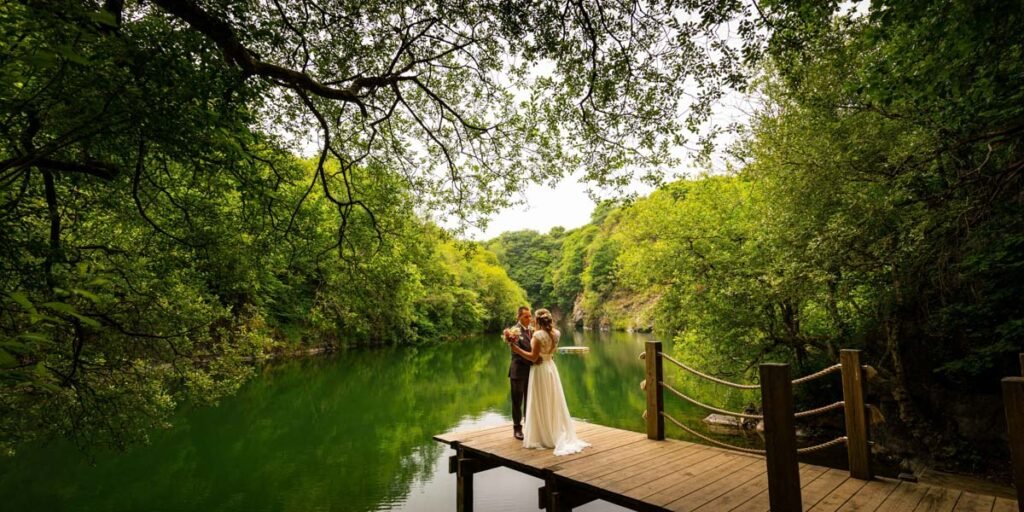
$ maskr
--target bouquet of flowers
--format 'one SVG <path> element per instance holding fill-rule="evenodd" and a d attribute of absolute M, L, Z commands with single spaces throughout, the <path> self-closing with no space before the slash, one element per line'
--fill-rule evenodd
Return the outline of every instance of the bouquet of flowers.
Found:
<path fill-rule="evenodd" d="M 521 335 L 521 330 L 517 325 L 516 327 L 508 328 L 504 329 L 502 336 L 503 341 L 507 343 L 512 343 L 518 340 Z"/>

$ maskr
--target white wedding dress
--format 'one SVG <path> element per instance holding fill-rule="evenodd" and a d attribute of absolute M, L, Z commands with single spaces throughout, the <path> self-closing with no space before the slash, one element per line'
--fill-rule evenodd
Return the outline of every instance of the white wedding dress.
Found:
<path fill-rule="evenodd" d="M 546 331 L 538 330 L 533 336 L 540 344 L 541 359 L 531 367 L 528 385 L 525 420 L 523 431 L 524 436 L 523 447 L 528 448 L 554 448 L 554 456 L 566 455 L 580 452 L 591 444 L 577 438 L 574 425 L 566 403 L 558 371 L 554 359 L 560 334 L 556 329 L 554 340 Z"/>

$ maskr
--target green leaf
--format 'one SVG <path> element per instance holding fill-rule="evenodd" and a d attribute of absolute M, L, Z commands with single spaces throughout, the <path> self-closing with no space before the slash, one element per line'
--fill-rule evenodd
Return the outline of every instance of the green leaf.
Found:
<path fill-rule="evenodd" d="M 71 47 L 67 45 L 62 45 L 55 48 L 55 53 L 74 63 L 87 66 L 91 64 L 87 58 L 77 52 Z"/>
<path fill-rule="evenodd" d="M 47 315 L 40 314 L 36 313 L 32 313 L 29 317 L 30 324 L 35 324 L 41 321 L 46 321 L 55 324 L 61 322 L 58 318 Z"/>
<path fill-rule="evenodd" d="M 10 368 L 18 365 L 18 360 L 5 350 L 0 349 L 0 367 L 5 368 Z"/>
<path fill-rule="evenodd" d="M 8 340 L 6 341 L 0 342 L 0 347 L 2 347 L 8 351 L 20 354 L 23 354 L 29 352 L 29 347 L 23 343 Z"/>
<path fill-rule="evenodd" d="M 50 338 L 42 334 L 29 332 L 30 333 L 23 333 L 16 336 L 20 339 L 23 339 L 40 343 L 47 343 L 52 342 Z"/>
<path fill-rule="evenodd" d="M 72 315 L 78 315 L 78 311 L 70 304 L 65 303 L 61 302 L 51 301 L 52 302 L 47 302 L 40 305 L 41 307 L 49 309 L 55 311 Z"/>
<path fill-rule="evenodd" d="M 102 10 L 89 13 L 89 18 L 98 23 L 112 27 L 117 27 L 117 21 L 115 15 L 109 11 L 105 10 Z"/>
<path fill-rule="evenodd" d="M 35 307 L 27 297 L 26 295 L 20 292 L 11 292 L 9 295 L 13 301 L 20 305 L 22 308 L 31 313 L 36 313 L 37 311 Z"/>
<path fill-rule="evenodd" d="M 48 302 L 41 305 L 43 307 L 75 317 L 83 323 L 91 327 L 99 327 L 102 325 L 97 320 L 81 314 L 72 305 L 61 302 Z"/>
<path fill-rule="evenodd" d="M 103 277 L 96 277 L 88 282 L 87 285 L 95 287 L 96 286 L 101 286 L 112 282 L 108 279 Z"/>
<path fill-rule="evenodd" d="M 94 293 L 81 289 L 77 288 L 73 288 L 71 291 L 74 293 L 87 299 L 94 303 L 99 302 L 100 297 Z"/>
<path fill-rule="evenodd" d="M 25 62 L 34 68 L 39 69 L 45 69 L 55 66 L 58 62 L 57 56 L 51 51 L 45 49 L 41 49 L 24 58 Z"/>
<path fill-rule="evenodd" d="M 48 380 L 52 379 L 53 374 L 46 368 L 42 362 L 40 362 L 35 365 L 33 372 L 39 380 Z"/>

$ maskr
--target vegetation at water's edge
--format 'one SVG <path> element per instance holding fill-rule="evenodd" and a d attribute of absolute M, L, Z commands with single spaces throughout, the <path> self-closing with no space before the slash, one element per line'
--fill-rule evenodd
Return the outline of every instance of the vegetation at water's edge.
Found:
<path fill-rule="evenodd" d="M 893 450 L 898 457 L 932 458 L 969 469 L 990 465 L 1004 471 L 1006 447 L 997 386 L 1001 377 L 1018 373 L 1015 354 L 1024 350 L 1024 185 L 1024 86 L 1024 40 L 1012 24 L 1022 20 L 1021 4 L 916 2 L 901 6 L 881 5 L 868 16 L 815 17 L 807 12 L 789 19 L 792 40 L 766 63 L 755 85 L 762 102 L 751 126 L 731 150 L 738 166 L 726 175 L 680 180 L 629 204 L 600 208 L 591 224 L 571 231 L 505 233 L 488 244 L 536 304 L 557 305 L 575 322 L 590 328 L 657 329 L 675 337 L 677 355 L 724 375 L 752 377 L 758 361 L 793 361 L 796 373 L 806 373 L 836 362 L 839 348 L 860 348 L 881 374 L 873 386 L 887 418 L 877 450 Z"/>
<path fill-rule="evenodd" d="M 306 0 L 259 3 L 183 0 L 23 1 L 0 4 L 0 447 L 58 434 L 88 445 L 140 441 L 183 399 L 209 403 L 230 392 L 251 372 L 247 362 L 286 341 L 415 342 L 496 326 L 525 295 L 495 264 L 501 260 L 535 303 L 556 306 L 583 324 L 664 329 L 674 334 L 681 355 L 735 377 L 767 358 L 792 360 L 801 372 L 832 362 L 839 347 L 860 347 L 880 373 L 879 391 L 897 451 L 980 465 L 980 452 L 1003 449 L 993 388 L 1024 343 L 1024 222 L 1021 211 L 1024 128 L 1024 5 L 1014 1 L 878 1 L 850 6 L 834 2 L 663 2 L 636 9 L 632 2 L 365 2 L 326 5 Z M 673 164 L 672 148 L 696 142 L 704 155 L 713 146 L 701 132 L 716 100 L 732 90 L 751 93 L 753 122 L 739 131 L 729 175 L 669 183 L 646 199 L 598 208 L 593 224 L 571 231 L 508 234 L 488 244 L 492 252 L 465 253 L 430 221 L 442 216 L 467 225 L 508 205 L 525 180 L 550 183 L 578 170 L 596 186 L 615 187 L 638 177 L 656 185 Z M 306 139 L 316 139 L 318 152 L 310 162 L 295 156 Z"/>
<path fill-rule="evenodd" d="M 10 290 L 3 295 L 2 355 L 6 388 L 0 399 L 2 433 L 12 443 L 53 432 L 73 436 L 99 429 L 98 438 L 78 439 L 84 443 L 127 443 L 161 421 L 182 399 L 211 403 L 234 389 L 252 373 L 251 360 L 307 346 L 346 346 L 440 341 L 502 328 L 526 300 L 525 292 L 498 265 L 494 255 L 473 245 L 452 240 L 448 234 L 413 215 L 405 193 L 368 184 L 363 188 L 365 201 L 375 201 L 376 223 L 389 234 L 378 239 L 365 216 L 352 215 L 343 241 L 348 249 L 342 258 L 327 249 L 337 237 L 337 218 L 332 204 L 314 190 L 295 219 L 294 236 L 283 237 L 262 219 L 246 217 L 250 201 L 286 220 L 290 212 L 288 197 L 302 193 L 299 186 L 278 188 L 277 201 L 239 196 L 229 183 L 187 186 L 183 170 L 168 164 L 164 197 L 153 197 L 145 209 L 165 229 L 180 233 L 181 243 L 156 234 L 117 188 L 91 188 L 79 183 L 58 183 L 54 190 L 77 215 L 61 220 L 62 264 L 42 265 L 51 249 L 32 244 L 32 232 L 45 230 L 45 211 L 26 201 L 21 208 L 23 217 L 9 219 L 1 236 L 10 268 L 0 276 Z M 291 172 L 307 179 L 315 171 L 309 162 L 284 158 L 276 164 L 277 172 Z M 178 209 L 176 200 L 197 203 L 191 214 Z M 45 418 L 60 418 L 48 428 L 38 428 Z M 248 170 L 269 173 L 269 167 L 255 166 Z M 116 424 L 105 423 L 111 415 L 121 417 Z M 83 399 L 65 386 L 86 392 Z M 29 194 L 42 183 L 28 185 Z M 89 414 L 80 416 L 84 404 Z"/>

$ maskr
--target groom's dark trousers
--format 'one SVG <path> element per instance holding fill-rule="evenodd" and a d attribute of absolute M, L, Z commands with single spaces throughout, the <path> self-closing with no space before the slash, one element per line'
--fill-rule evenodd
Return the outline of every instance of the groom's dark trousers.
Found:
<path fill-rule="evenodd" d="M 525 415 L 528 384 L 531 362 L 513 352 L 509 369 L 512 407 L 512 415 L 514 427 L 514 432 L 521 432 L 523 419 Z M 519 347 L 528 352 L 531 350 L 531 344 L 532 330 L 521 331 L 520 337 L 516 342 Z"/>

